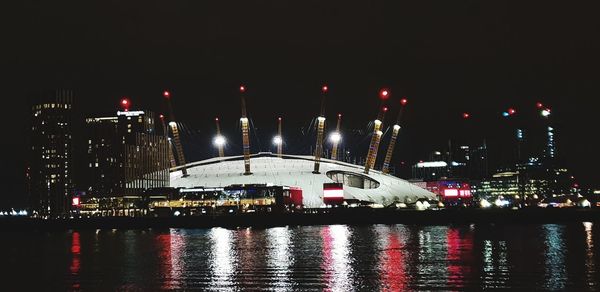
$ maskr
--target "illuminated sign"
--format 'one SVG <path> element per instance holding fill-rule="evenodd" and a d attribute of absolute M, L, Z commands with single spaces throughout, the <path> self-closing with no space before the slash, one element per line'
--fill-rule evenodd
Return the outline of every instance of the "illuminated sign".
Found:
<path fill-rule="evenodd" d="M 80 198 L 78 197 L 73 197 L 72 200 L 72 206 L 80 206 Z"/>
<path fill-rule="evenodd" d="M 343 188 L 343 184 L 341 183 L 324 183 L 323 186 L 323 195 L 324 203 L 327 204 L 339 204 L 343 203 L 343 194 L 344 196 Z"/>
<path fill-rule="evenodd" d="M 459 191 L 456 189 L 445 189 L 444 192 L 444 196 L 447 197 L 457 197 L 459 195 Z"/>
<path fill-rule="evenodd" d="M 118 111 L 117 114 L 119 116 L 128 116 L 126 117 L 135 116 L 139 116 L 144 114 L 144 111 Z"/>
<path fill-rule="evenodd" d="M 423 162 L 417 163 L 417 167 L 420 168 L 438 167 L 446 167 L 447 165 L 447 163 L 443 161 L 436 161 L 432 162 Z"/>

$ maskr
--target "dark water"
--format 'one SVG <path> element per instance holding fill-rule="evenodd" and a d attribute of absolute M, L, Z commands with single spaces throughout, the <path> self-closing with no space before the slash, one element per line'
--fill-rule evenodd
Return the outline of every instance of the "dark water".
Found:
<path fill-rule="evenodd" d="M 600 263 L 600 227 L 590 222 L 568 225 L 440 226 L 377 225 L 369 226 L 347 226 L 343 225 L 232 230 L 222 229 L 118 230 L 0 233 L 0 249 L 2 253 L 2 286 L 17 290 L 62 290 L 66 289 L 121 290 L 191 289 L 206 290 L 328 290 L 333 291 L 372 290 L 466 290 L 492 288 L 563 290 L 598 290 L 600 279 L 599 267 Z"/>

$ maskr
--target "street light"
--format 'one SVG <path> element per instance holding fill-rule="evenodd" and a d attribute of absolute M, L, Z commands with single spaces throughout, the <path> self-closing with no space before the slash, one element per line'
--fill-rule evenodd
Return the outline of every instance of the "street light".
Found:
<path fill-rule="evenodd" d="M 226 140 L 224 136 L 220 135 L 217 135 L 213 140 L 213 144 L 218 147 L 221 147 L 225 145 L 226 144 Z"/>
<path fill-rule="evenodd" d="M 330 134 L 329 139 L 332 143 L 339 143 L 341 141 L 342 137 L 340 133 L 338 132 L 334 132 Z"/>
<path fill-rule="evenodd" d="M 278 146 L 281 145 L 282 145 L 283 141 L 282 137 L 278 135 L 273 138 L 273 144 Z"/>

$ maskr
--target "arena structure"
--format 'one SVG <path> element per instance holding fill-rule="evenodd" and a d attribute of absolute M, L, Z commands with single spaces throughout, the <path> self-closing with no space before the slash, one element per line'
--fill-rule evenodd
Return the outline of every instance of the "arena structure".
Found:
<path fill-rule="evenodd" d="M 305 208 L 313 208 L 326 207 L 327 195 L 324 191 L 324 185 L 335 184 L 343 186 L 343 204 L 355 204 L 381 206 L 389 206 L 393 204 L 407 204 L 414 203 L 419 200 L 436 200 L 435 194 L 394 176 L 377 171 L 372 171 L 368 174 L 363 173 L 364 167 L 334 160 L 326 159 L 320 159 L 320 173 L 313 173 L 314 156 L 284 155 L 277 155 L 269 153 L 250 154 L 251 166 L 251 174 L 245 173 L 244 156 L 218 157 L 186 164 L 172 169 L 170 177 L 170 185 L 175 188 L 220 187 L 226 187 L 234 185 L 261 185 L 297 188 L 302 189 L 302 201 Z M 182 173 L 185 168 L 188 174 Z"/>

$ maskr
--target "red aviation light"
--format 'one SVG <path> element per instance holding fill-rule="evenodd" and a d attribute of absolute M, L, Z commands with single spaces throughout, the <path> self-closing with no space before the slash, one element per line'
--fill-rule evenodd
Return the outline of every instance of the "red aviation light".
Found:
<path fill-rule="evenodd" d="M 218 122 L 219 120 L 219 118 L 217 117 L 215 117 L 215 121 Z"/>
<path fill-rule="evenodd" d="M 544 107 L 543 103 L 539 102 L 538 103 L 537 101 L 536 106 L 538 109 L 542 109 Z"/>
<path fill-rule="evenodd" d="M 165 90 L 164 92 L 163 90 L 163 97 L 167 98 L 168 100 L 170 97 L 170 92 Z"/>
<path fill-rule="evenodd" d="M 328 86 L 327 85 L 323 85 L 322 87 L 322 91 L 323 93 L 327 93 L 328 91 Z"/>
<path fill-rule="evenodd" d="M 512 115 L 516 114 L 516 110 L 513 108 L 509 108 L 507 112 L 510 114 L 508 115 Z"/>
<path fill-rule="evenodd" d="M 382 109 L 384 113 L 388 111 L 388 107 L 383 107 L 383 109 Z"/>
<path fill-rule="evenodd" d="M 245 93 L 246 89 L 244 85 L 240 85 L 239 89 L 240 93 Z"/>
<path fill-rule="evenodd" d="M 278 121 L 282 121 L 282 118 L 280 117 L 279 116 Z"/>
<path fill-rule="evenodd" d="M 408 102 L 407 98 L 403 98 L 400 100 L 400 104 L 403 106 L 405 106 Z"/>
<path fill-rule="evenodd" d="M 81 203 L 80 200 L 80 198 L 78 197 L 73 197 L 72 200 L 72 206 L 77 207 L 79 207 Z"/>
<path fill-rule="evenodd" d="M 163 119 L 165 118 L 163 114 L 160 114 L 159 117 L 161 120 L 165 120 Z"/>
<path fill-rule="evenodd" d="M 463 119 L 469 119 L 470 118 L 470 114 L 466 112 L 462 114 Z"/>
<path fill-rule="evenodd" d="M 338 115 L 338 118 L 341 118 L 342 116 L 342 114 L 340 112 Z"/>
<path fill-rule="evenodd" d="M 387 100 L 389 98 L 390 94 L 389 90 L 385 88 L 381 89 L 379 93 L 379 97 L 383 100 Z"/>
<path fill-rule="evenodd" d="M 127 97 L 123 97 L 120 102 L 120 104 L 124 111 L 128 111 L 130 107 L 131 103 L 129 99 Z"/>

